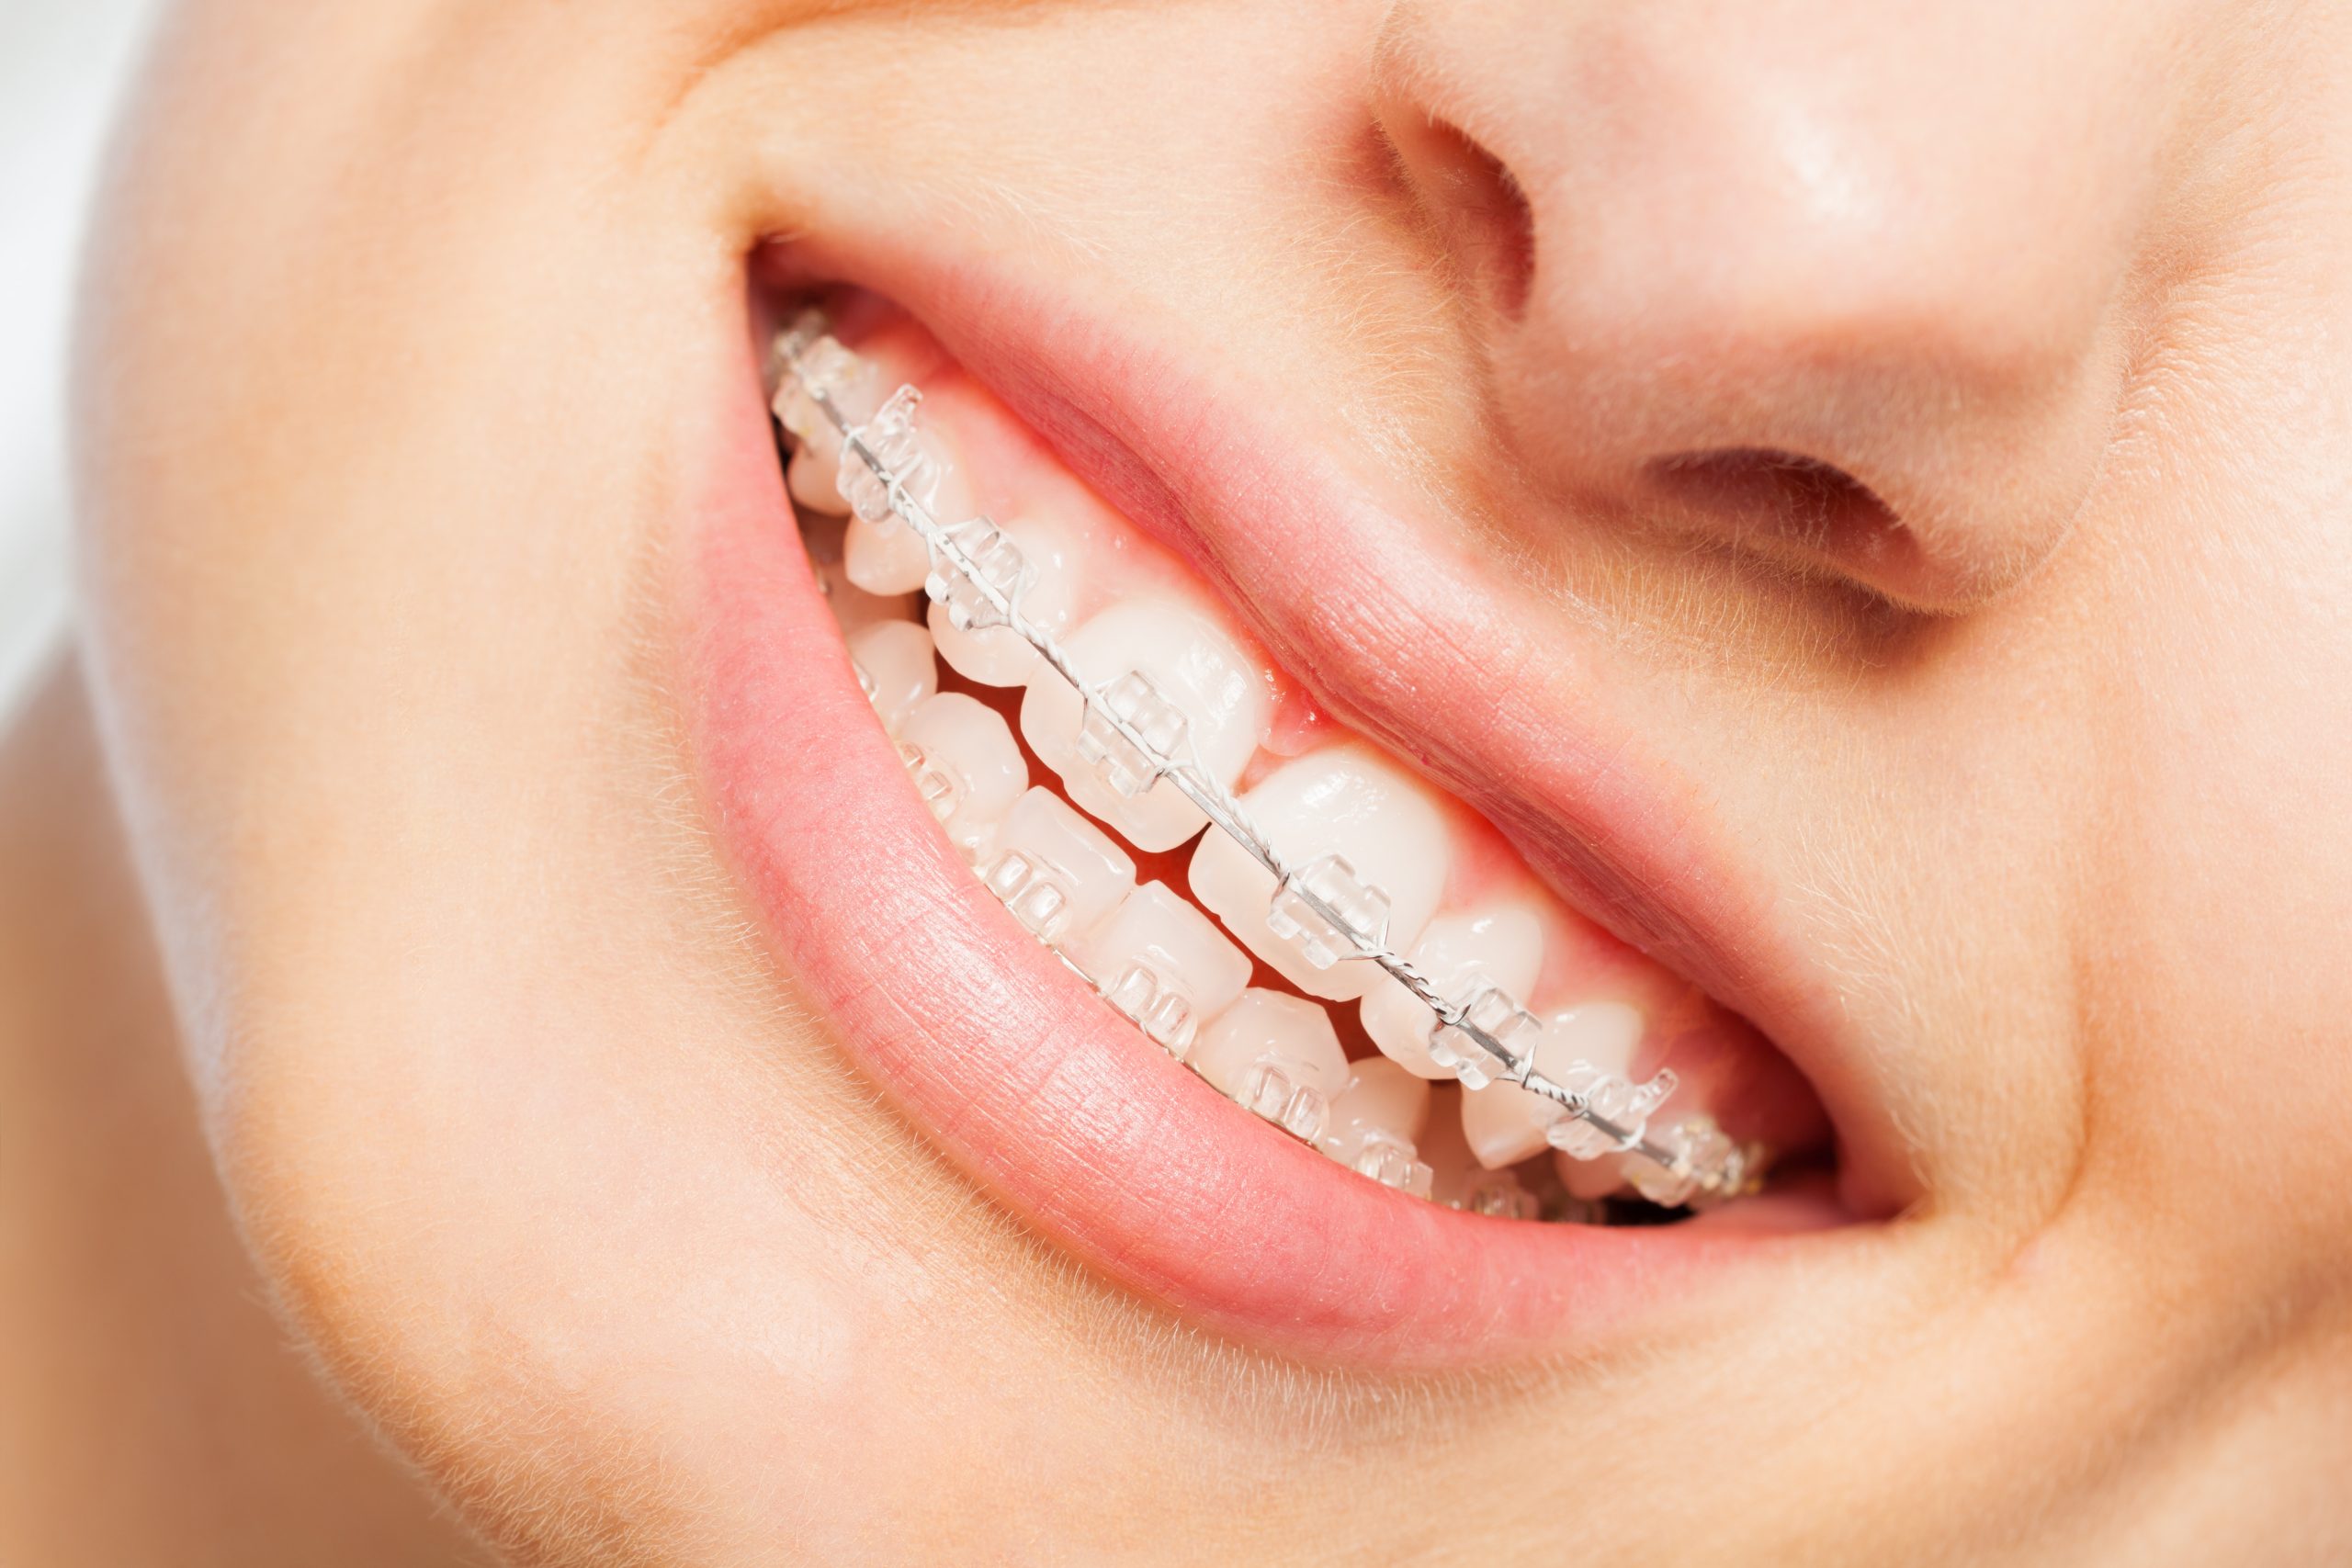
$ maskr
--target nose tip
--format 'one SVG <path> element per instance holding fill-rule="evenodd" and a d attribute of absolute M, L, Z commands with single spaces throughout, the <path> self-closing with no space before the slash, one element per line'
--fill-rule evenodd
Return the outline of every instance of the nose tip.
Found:
<path fill-rule="evenodd" d="M 1801 6 L 1602 7 L 1483 2 L 1398 10 L 1383 39 L 1380 108 L 1405 181 L 1468 287 L 1503 429 L 1538 481 L 1609 516 L 1634 517 L 1846 577 L 1899 602 L 1933 611 L 1967 608 L 2021 581 L 2054 547 L 2098 475 L 2124 365 L 2119 308 L 2144 182 L 2083 164 L 2082 142 L 2016 122 L 2019 96 L 1960 64 L 1908 56 L 1916 40 L 1829 49 L 1837 28 L 1806 38 Z"/>

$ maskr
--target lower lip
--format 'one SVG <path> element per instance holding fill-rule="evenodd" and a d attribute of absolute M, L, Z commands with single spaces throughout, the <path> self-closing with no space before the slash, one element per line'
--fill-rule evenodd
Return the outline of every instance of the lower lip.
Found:
<path fill-rule="evenodd" d="M 1452 1211 L 1369 1183 L 1251 1118 L 1150 1044 L 1018 928 L 951 852 L 914 795 L 849 671 L 838 632 L 805 562 L 749 360 L 735 356 L 718 370 L 707 445 L 692 455 L 683 649 L 694 747 L 719 837 L 781 955 L 854 1060 L 931 1139 L 1046 1235 L 1124 1285 L 1194 1321 L 1280 1354 L 1381 1367 L 1432 1370 L 1599 1348 L 1674 1299 L 1720 1292 L 1732 1276 L 1784 1260 L 1826 1217 L 1805 1200 L 1766 1200 L 1743 1217 L 1631 1231 L 1495 1220 Z"/>

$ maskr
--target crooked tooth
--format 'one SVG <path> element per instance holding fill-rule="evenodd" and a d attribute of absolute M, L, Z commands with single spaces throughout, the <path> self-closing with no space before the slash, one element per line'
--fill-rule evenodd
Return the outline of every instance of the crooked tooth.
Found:
<path fill-rule="evenodd" d="M 1249 959 L 1204 916 L 1157 880 L 1130 892 L 1106 921 L 1080 945 L 1077 962 L 1113 1004 L 1135 1021 L 1143 1032 L 1181 1060 L 1190 1053 L 1201 1028 L 1240 997 L 1251 973 Z"/>
<path fill-rule="evenodd" d="M 1319 889 L 1329 902 L 1348 902 L 1335 889 L 1375 889 L 1385 901 L 1386 939 L 1396 949 L 1409 949 L 1435 908 L 1446 878 L 1450 851 L 1442 820 L 1423 786 L 1361 746 L 1328 747 L 1289 762 L 1240 797 L 1240 803 L 1261 829 L 1298 866 L 1327 874 Z M 1361 959 L 1317 964 L 1316 948 L 1330 954 L 1338 945 L 1327 933 L 1276 934 L 1274 878 L 1226 834 L 1206 835 L 1192 859 L 1189 874 L 1193 892 L 1249 949 L 1308 994 L 1338 1001 L 1362 997 L 1383 974 Z"/>
<path fill-rule="evenodd" d="M 937 692 L 937 671 L 932 638 L 922 626 L 910 621 L 879 620 L 847 635 L 847 649 L 862 686 L 888 731 L 896 735 L 909 712 Z"/>
<path fill-rule="evenodd" d="M 1035 570 L 1019 605 L 1023 615 L 1035 627 L 1057 637 L 1068 626 L 1081 591 L 1084 557 L 1083 540 L 1079 531 L 1056 519 L 1030 517 L 1006 523 L 1001 529 Z M 941 657 L 960 674 L 981 684 L 1002 687 L 1023 684 L 1037 669 L 1039 656 L 1026 640 L 1004 626 L 958 629 L 944 604 L 933 603 L 927 615 Z"/>
<path fill-rule="evenodd" d="M 1136 886 L 1136 863 L 1114 840 L 1049 790 L 1036 786 L 1023 795 L 1001 823 L 981 871 L 983 881 L 1034 936 L 1057 946 L 1084 940 Z"/>
<path fill-rule="evenodd" d="M 1534 1049 L 1535 1066 L 1548 1077 L 1565 1083 L 1578 1061 L 1622 1080 L 1628 1077 L 1645 1026 L 1640 1011 L 1623 1002 L 1595 1001 L 1547 1014 Z M 1498 1081 L 1464 1097 L 1462 1118 L 1464 1134 L 1476 1158 L 1490 1168 L 1515 1164 L 1544 1149 L 1555 1129 L 1566 1135 L 1562 1109 L 1556 1102 L 1507 1082 Z"/>
<path fill-rule="evenodd" d="M 1328 1130 L 1331 1102 L 1348 1085 L 1348 1064 L 1327 1011 L 1310 1001 L 1272 990 L 1247 988 L 1203 1031 L 1186 1059 L 1209 1083 L 1250 1111 L 1312 1144 L 1320 1140 Z"/>
<path fill-rule="evenodd" d="M 1534 1219 L 1540 1214 L 1540 1201 L 1510 1169 L 1487 1170 L 1477 1160 L 1464 1136 L 1463 1105 L 1492 1089 L 1468 1093 L 1450 1084 L 1432 1085 L 1430 1112 L 1418 1152 L 1431 1170 L 1430 1198 L 1450 1207 L 1499 1217 Z"/>
<path fill-rule="evenodd" d="M 1430 921 L 1410 951 L 1411 961 L 1448 997 L 1460 1001 L 1474 983 L 1483 980 L 1515 997 L 1527 995 L 1539 976 L 1544 954 L 1543 928 L 1535 912 L 1522 905 L 1512 904 L 1438 916 Z M 1455 1068 L 1440 1065 L 1430 1054 L 1430 1040 L 1437 1021 L 1435 1013 L 1392 977 L 1383 974 L 1365 995 L 1360 1016 L 1368 1035 L 1385 1055 L 1421 1078 L 1455 1077 Z"/>
<path fill-rule="evenodd" d="M 1258 747 L 1271 720 L 1271 697 L 1239 646 L 1209 618 L 1168 600 L 1136 599 L 1117 604 L 1078 626 L 1063 644 L 1075 667 L 1127 703 L 1127 717 L 1163 741 L 1181 736 L 1190 756 L 1220 784 L 1230 786 Z M 1140 772 L 1116 732 L 1086 729 L 1085 702 L 1057 673 L 1040 665 L 1027 678 L 1020 728 L 1041 761 L 1062 777 L 1071 799 L 1147 852 L 1170 850 L 1201 829 L 1207 818 L 1169 782 Z"/>
<path fill-rule="evenodd" d="M 944 692 L 915 705 L 901 723 L 898 737 L 900 755 L 927 806 L 966 858 L 977 861 L 989 848 L 998 828 L 1028 787 L 1027 767 L 1010 728 L 999 715 L 967 694 Z"/>
<path fill-rule="evenodd" d="M 1417 1146 L 1426 1122 L 1431 1095 L 1430 1084 L 1383 1055 L 1373 1055 L 1348 1064 L 1347 1084 L 1332 1100 L 1329 1123 L 1317 1146 L 1331 1158 L 1375 1180 L 1421 1197 L 1430 1196 L 1430 1168 L 1419 1158 Z"/>

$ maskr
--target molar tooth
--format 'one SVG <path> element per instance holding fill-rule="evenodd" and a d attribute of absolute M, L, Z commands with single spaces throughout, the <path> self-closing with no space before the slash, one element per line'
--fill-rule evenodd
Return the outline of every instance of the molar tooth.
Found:
<path fill-rule="evenodd" d="M 1622 1002 L 1598 1001 L 1549 1013 L 1534 1047 L 1534 1063 L 1546 1076 L 1570 1089 L 1586 1089 L 1603 1074 L 1623 1080 L 1644 1035 L 1645 1021 L 1638 1010 Z M 1465 1136 L 1480 1162 L 1492 1168 L 1516 1163 L 1565 1138 L 1582 1144 L 1600 1136 L 1584 1122 L 1568 1120 L 1559 1103 L 1508 1082 L 1495 1082 L 1464 1097 L 1462 1115 Z M 1603 1154 L 1617 1146 L 1601 1139 Z M 1577 1073 L 1579 1063 L 1590 1071 Z"/>
<path fill-rule="evenodd" d="M 951 839 L 968 860 L 978 860 L 989 847 L 998 827 L 1028 787 L 1027 769 L 1011 728 L 1000 716 L 968 695 L 944 692 L 917 704 L 901 722 L 899 738 L 900 753 L 921 794 Z"/>
<path fill-rule="evenodd" d="M 1304 870 L 1328 855 L 1344 860 L 1356 882 L 1377 888 L 1386 899 L 1390 945 L 1409 948 L 1430 916 L 1445 881 L 1450 852 L 1443 822 L 1423 785 L 1396 771 L 1363 746 L 1334 746 L 1290 761 L 1240 797 L 1240 805 L 1265 835 Z M 1301 990 L 1328 999 L 1343 1000 L 1362 997 L 1383 973 L 1361 959 L 1318 968 L 1295 937 L 1276 935 L 1275 879 L 1225 834 L 1206 835 L 1193 856 L 1189 874 L 1193 893 L 1251 950 Z"/>
<path fill-rule="evenodd" d="M 1186 1059 L 1210 1084 L 1251 1111 L 1311 1144 L 1320 1141 L 1328 1128 L 1330 1103 L 1348 1085 L 1348 1064 L 1327 1012 L 1310 1001 L 1272 991 L 1250 987 L 1207 1026 Z"/>
<path fill-rule="evenodd" d="M 1486 981 L 1514 996 L 1525 996 L 1536 982 L 1544 956 L 1542 921 L 1524 905 L 1511 905 L 1442 915 L 1431 920 L 1409 953 L 1412 961 L 1448 998 L 1461 998 L 1476 981 Z M 1440 1065 L 1429 1052 L 1437 1015 L 1396 980 L 1384 974 L 1376 979 L 1362 1003 L 1362 1021 L 1369 1037 L 1385 1055 L 1424 1079 L 1455 1077 L 1454 1069 Z"/>
<path fill-rule="evenodd" d="M 867 625 L 847 637 L 847 649 L 863 687 L 888 731 L 895 735 L 909 712 L 937 691 L 937 673 L 931 637 L 921 626 L 909 621 L 885 620 Z"/>
<path fill-rule="evenodd" d="M 1013 807 L 993 840 L 990 857 L 980 871 L 984 882 L 1035 936 L 1057 946 L 1084 939 L 1135 887 L 1136 868 L 1133 860 L 1108 836 L 1046 788 L 1029 789 Z"/>
<path fill-rule="evenodd" d="M 1218 784 L 1230 786 L 1259 745 L 1271 718 L 1271 701 L 1264 682 L 1237 643 L 1209 618 L 1170 600 L 1137 599 L 1116 604 L 1077 627 L 1063 643 L 1074 666 L 1099 687 L 1116 687 L 1129 673 L 1143 675 L 1159 696 L 1182 712 L 1190 759 Z M 1021 713 L 1021 730 L 1042 761 L 1064 778 L 1070 798 L 1143 850 L 1156 852 L 1174 848 L 1204 826 L 1205 817 L 1165 777 L 1133 795 L 1122 793 L 1100 767 L 1081 754 L 1080 743 L 1086 718 L 1085 701 L 1055 672 L 1039 664 L 1029 675 Z"/>
<path fill-rule="evenodd" d="M 1431 1168 L 1418 1157 L 1417 1144 L 1427 1118 L 1430 1093 L 1430 1084 L 1385 1056 L 1374 1055 L 1348 1064 L 1348 1083 L 1332 1100 L 1329 1125 L 1317 1146 L 1329 1157 L 1375 1180 L 1424 1198 L 1430 1196 Z"/>
<path fill-rule="evenodd" d="M 1020 604 L 1025 620 L 1047 634 L 1058 637 L 1068 626 L 1080 591 L 1082 542 L 1075 532 L 1057 520 L 1023 517 L 1003 525 L 1003 533 L 1018 547 L 1034 570 Z M 944 604 L 932 604 L 928 622 L 942 659 L 965 678 L 990 686 L 1020 686 L 1035 671 L 1039 656 L 1027 641 L 1005 626 L 957 629 Z"/>
<path fill-rule="evenodd" d="M 1180 1061 L 1189 1053 L 1201 1028 L 1239 997 L 1251 973 L 1249 960 L 1207 918 L 1156 880 L 1135 890 L 1083 944 L 1078 958 L 1081 967 L 1111 1002 Z"/>

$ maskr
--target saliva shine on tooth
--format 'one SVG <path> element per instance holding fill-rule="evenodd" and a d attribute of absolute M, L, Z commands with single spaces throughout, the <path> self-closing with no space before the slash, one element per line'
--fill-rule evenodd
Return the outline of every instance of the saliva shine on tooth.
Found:
<path fill-rule="evenodd" d="M 1197 1034 L 1198 1023 L 1189 995 L 1147 964 L 1136 963 L 1125 966 L 1104 995 L 1107 1000 L 1179 1062 L 1185 1059 Z"/>
<path fill-rule="evenodd" d="M 1568 1128 L 1590 1134 L 1601 1152 L 1633 1153 L 1627 1174 L 1643 1195 L 1668 1206 L 1721 1201 L 1752 1190 L 1764 1161 L 1760 1150 L 1733 1144 L 1707 1116 L 1692 1115 L 1654 1138 L 1646 1124 L 1673 1081 L 1666 1073 L 1637 1089 L 1605 1074 L 1574 1086 L 1546 1077 L 1532 1061 L 1536 1021 L 1509 996 L 1487 985 L 1455 1001 L 1387 943 L 1388 898 L 1335 854 L 1295 867 L 1251 821 L 1232 794 L 1190 762 L 1187 735 L 1142 698 L 1164 699 L 1137 671 L 1102 689 L 1087 681 L 1052 636 L 1023 616 L 1019 602 L 1032 570 L 1014 544 L 987 519 L 944 520 L 932 513 L 945 462 L 914 423 L 920 391 L 904 387 L 863 423 L 844 411 L 872 380 L 872 368 L 831 336 L 821 311 L 810 309 L 775 337 L 769 364 L 778 422 L 799 442 L 837 435 L 842 449 L 838 489 L 869 523 L 895 517 L 922 538 L 933 557 L 925 590 L 959 630 L 1007 626 L 1085 699 L 1098 764 L 1113 760 L 1131 795 L 1164 777 L 1276 880 L 1268 925 L 1318 968 L 1359 957 L 1378 965 L 1436 1014 L 1430 1051 L 1474 1090 L 1498 1080 L 1517 1084 L 1561 1107 L 1552 1143 L 1585 1146 Z M 1146 964 L 1130 964 L 1099 991 L 1148 1036 L 1182 1060 L 1199 1027 L 1189 997 Z M 900 749 L 928 808 L 944 821 L 956 808 L 956 781 Z M 1427 1169 L 1406 1150 L 1372 1156 L 1374 1179 L 1427 1191 Z M 1474 1201 L 1522 1213 L 1534 1200 L 1514 1182 Z M 1051 920 L 1051 899 L 1041 895 L 1021 921 Z"/>
<path fill-rule="evenodd" d="M 1305 1075 L 1297 1065 L 1270 1054 L 1254 1062 L 1243 1078 L 1239 1103 L 1266 1120 L 1276 1123 L 1310 1145 L 1320 1140 L 1329 1124 L 1329 1103 L 1319 1090 L 1301 1080 Z"/>
<path fill-rule="evenodd" d="M 1268 929 L 1278 938 L 1294 942 L 1304 958 L 1317 969 L 1328 969 L 1342 960 L 1369 954 L 1385 947 L 1390 916 L 1390 901 L 1382 887 L 1362 881 L 1350 862 L 1337 853 L 1326 853 L 1280 881 L 1272 898 L 1267 919 Z"/>
<path fill-rule="evenodd" d="M 1514 1059 L 1532 1052 L 1535 1035 L 1540 1032 L 1540 1022 L 1505 990 L 1483 980 L 1462 998 L 1459 1021 L 1451 1022 L 1442 1018 L 1432 1027 L 1429 1043 L 1430 1056 L 1438 1066 L 1453 1070 L 1466 1089 L 1482 1089 L 1498 1077 L 1510 1077 Z"/>
<path fill-rule="evenodd" d="M 1085 699 L 1083 719 L 1074 746 L 1080 760 L 1093 767 L 1108 787 L 1124 799 L 1144 794 L 1167 770 L 1167 761 L 1182 754 L 1189 734 L 1189 719 L 1142 671 L 1131 671 Z"/>

